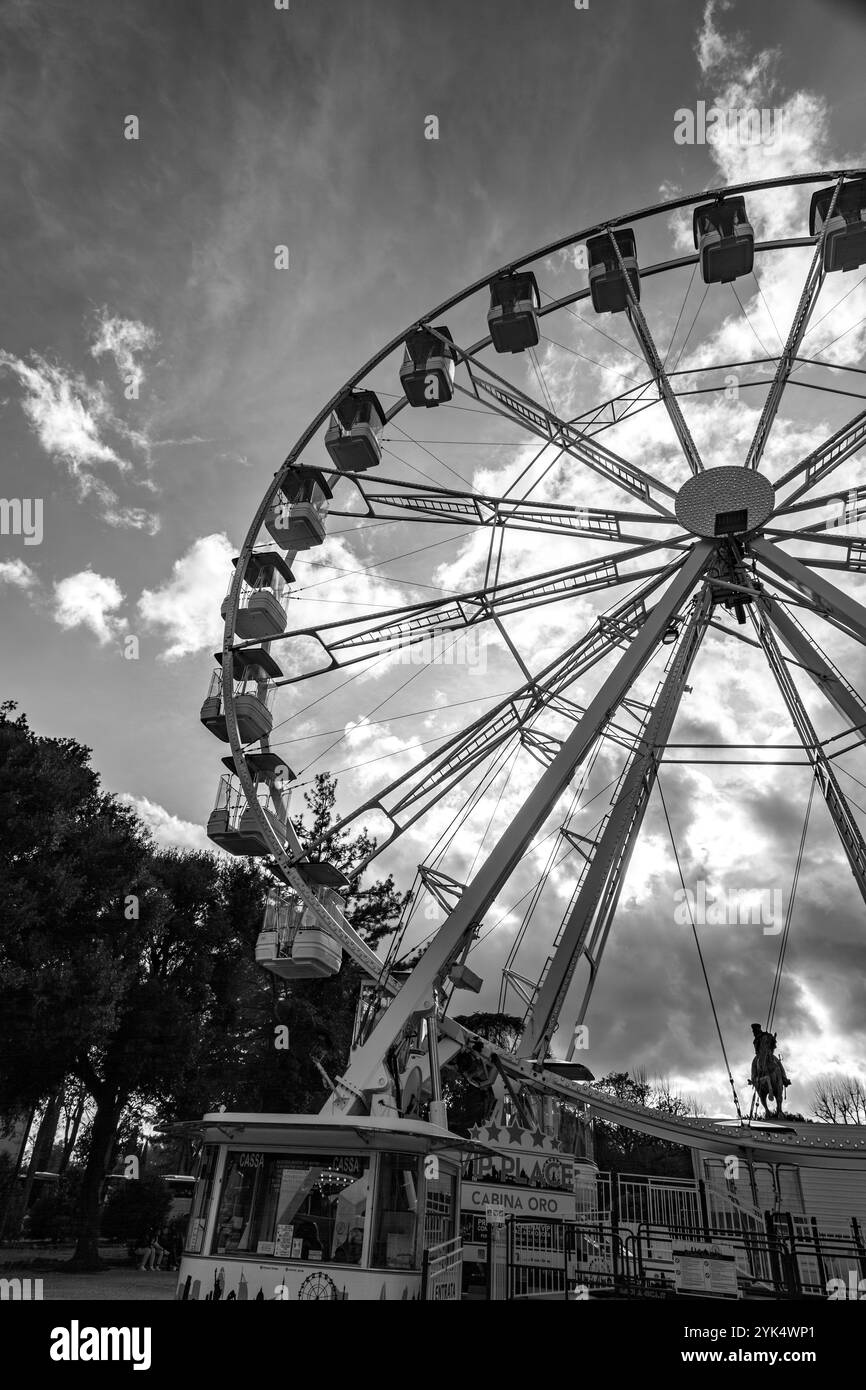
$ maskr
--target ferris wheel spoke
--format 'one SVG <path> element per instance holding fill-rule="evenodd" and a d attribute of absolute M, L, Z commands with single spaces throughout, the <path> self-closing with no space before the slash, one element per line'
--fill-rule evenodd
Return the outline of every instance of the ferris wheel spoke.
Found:
<path fill-rule="evenodd" d="M 623 773 L 615 803 L 581 871 L 571 901 L 555 939 L 555 947 L 542 972 L 518 1052 L 520 1056 L 544 1059 L 557 1028 L 562 1008 L 581 956 L 585 959 L 590 972 L 576 1023 L 584 1020 L 630 862 L 658 773 L 658 759 L 666 746 L 688 676 L 703 639 L 714 604 L 708 585 L 694 604 L 688 622 L 684 626 L 664 682 L 647 713 L 643 728 Z"/>
<path fill-rule="evenodd" d="M 849 595 L 814 572 L 812 566 L 820 562 L 803 563 L 803 559 L 786 554 L 777 543 L 754 538 L 750 544 L 751 551 L 764 565 L 810 598 L 820 613 L 849 631 L 861 642 L 866 642 L 866 608 Z M 825 566 L 832 562 L 822 562 Z"/>
<path fill-rule="evenodd" d="M 773 483 L 776 491 L 804 473 L 804 479 L 786 498 L 783 505 L 773 514 L 777 516 L 794 509 L 790 505 L 836 468 L 858 452 L 866 443 L 866 410 L 862 410 L 825 442 Z"/>
<path fill-rule="evenodd" d="M 646 361 L 692 475 L 704 471 L 704 466 L 683 415 L 645 316 L 641 308 L 617 238 L 611 230 L 609 237 L 620 271 L 627 298 L 626 315 Z"/>
<path fill-rule="evenodd" d="M 861 736 L 866 736 L 866 703 L 814 639 L 775 597 L 765 591 L 758 600 L 759 606 L 791 655 L 832 705 Z"/>
<path fill-rule="evenodd" d="M 633 545 L 651 543 L 648 537 L 622 530 L 624 526 L 669 524 L 668 518 L 651 513 L 589 507 L 577 507 L 559 503 L 545 504 L 507 497 L 461 492 L 451 489 L 421 486 L 416 483 L 382 478 L 376 480 L 376 489 L 357 482 L 370 519 L 395 520 L 407 515 L 420 522 L 493 528 L 502 527 L 552 534 L 567 534 Z M 358 513 L 331 508 L 330 516 L 352 517 Z"/>
<path fill-rule="evenodd" d="M 651 542 L 617 555 L 615 559 L 594 559 L 527 579 L 493 584 L 470 592 L 388 609 L 375 620 L 351 618 L 275 633 L 270 640 L 315 639 L 328 659 L 326 665 L 290 676 L 277 676 L 273 683 L 276 687 L 297 683 L 337 669 L 414 646 L 423 641 L 451 633 L 458 634 L 493 619 L 559 601 L 579 594 L 605 590 L 622 584 L 665 574 L 670 565 L 666 562 L 635 570 L 621 569 L 624 562 L 646 559 L 663 549 L 680 549 L 680 540 Z M 232 649 L 239 652 L 257 645 L 257 639 L 249 639 Z"/>
<path fill-rule="evenodd" d="M 775 376 L 767 396 L 744 466 L 753 469 L 759 468 L 789 377 L 794 369 L 799 350 L 825 278 L 824 259 L 824 245 L 828 227 L 843 181 L 841 176 L 837 182 L 830 207 L 817 240 L 814 254 L 782 354 L 778 362 Z"/>
<path fill-rule="evenodd" d="M 348 1096 L 377 1086 L 383 1051 L 412 1018 L 451 963 L 455 961 L 476 925 L 481 922 L 518 862 L 594 744 L 611 714 L 657 649 L 672 619 L 680 612 L 709 563 L 713 550 L 711 542 L 701 541 L 697 543 L 609 676 L 605 679 L 583 715 L 481 867 L 445 919 L 402 990 L 377 1021 L 365 1042 L 354 1051 L 342 1083 Z"/>
<path fill-rule="evenodd" d="M 582 430 L 562 419 L 547 407 L 500 376 L 470 351 L 456 348 L 467 367 L 473 391 L 457 383 L 456 388 L 460 393 L 483 404 L 494 413 L 517 422 L 526 430 L 591 468 L 616 486 L 635 496 L 668 518 L 672 518 L 671 510 L 655 497 L 653 493 L 661 493 L 671 498 L 676 496 L 674 489 L 602 445 L 596 443 Z"/>
<path fill-rule="evenodd" d="M 866 843 L 850 808 L 824 748 L 820 742 L 779 648 L 767 617 L 761 612 L 756 613 L 752 608 L 750 615 L 770 667 L 808 758 L 841 842 L 862 898 L 866 904 Z"/>
<path fill-rule="evenodd" d="M 573 719 L 581 718 L 584 710 L 565 698 L 566 689 L 636 635 L 649 616 L 646 601 L 684 563 L 678 560 L 613 608 L 598 616 L 586 634 L 539 672 L 464 729 L 451 736 L 446 742 L 336 823 L 331 834 L 336 835 L 364 815 L 377 810 L 391 822 L 392 832 L 385 840 L 379 842 L 370 859 L 377 857 L 460 781 L 514 734 L 521 734 L 545 708 Z M 609 725 L 611 737 L 631 750 L 634 737 Z"/>

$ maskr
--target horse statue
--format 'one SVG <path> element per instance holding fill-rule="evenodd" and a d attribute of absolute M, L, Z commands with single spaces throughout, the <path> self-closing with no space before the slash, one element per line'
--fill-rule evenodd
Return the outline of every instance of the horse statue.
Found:
<path fill-rule="evenodd" d="M 752 1062 L 750 1082 L 756 1091 L 763 1107 L 766 1120 L 771 1117 L 767 1102 L 770 1097 L 775 1101 L 775 1117 L 780 1118 L 783 1113 L 784 1091 L 790 1083 L 780 1059 L 775 1056 L 776 1036 L 763 1030 L 760 1024 L 752 1024 L 755 1055 Z"/>

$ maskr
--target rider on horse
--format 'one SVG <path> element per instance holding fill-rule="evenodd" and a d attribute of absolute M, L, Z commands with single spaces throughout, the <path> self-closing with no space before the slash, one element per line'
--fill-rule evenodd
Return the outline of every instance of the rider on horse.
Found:
<path fill-rule="evenodd" d="M 766 1094 L 775 1095 L 777 1103 L 777 1112 L 781 1114 L 782 1088 L 791 1085 L 781 1061 L 775 1054 L 777 1040 L 775 1035 L 764 1031 L 760 1024 L 754 1023 L 752 1027 L 755 1056 L 752 1062 L 750 1079 L 752 1086 L 758 1091 L 766 1112 Z"/>

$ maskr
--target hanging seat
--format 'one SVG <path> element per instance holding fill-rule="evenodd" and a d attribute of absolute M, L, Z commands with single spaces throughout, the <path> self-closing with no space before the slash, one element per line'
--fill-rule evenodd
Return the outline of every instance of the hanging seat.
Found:
<path fill-rule="evenodd" d="M 455 372 L 455 352 L 436 337 L 435 332 L 453 342 L 451 334 L 445 325 L 437 325 L 434 333 L 422 326 L 414 330 L 406 337 L 404 361 L 400 371 L 400 381 L 409 406 L 431 408 L 451 400 L 453 396 Z"/>
<path fill-rule="evenodd" d="M 488 328 L 494 349 L 499 353 L 518 353 L 539 343 L 538 313 L 540 298 L 536 277 L 532 271 L 508 272 L 496 277 L 490 283 L 490 306 L 487 317 Z"/>
<path fill-rule="evenodd" d="M 747 218 L 744 196 L 734 196 L 701 205 L 695 209 L 693 217 L 693 231 L 694 243 L 700 254 L 701 273 L 705 284 L 728 283 L 752 272 L 754 260 L 754 231 Z"/>
<path fill-rule="evenodd" d="M 275 687 L 268 682 L 283 675 L 281 667 L 263 647 L 235 649 L 233 657 L 235 709 L 239 736 L 242 743 L 254 742 L 268 737 L 273 724 L 272 707 Z M 213 673 L 208 693 L 200 712 L 200 718 L 205 727 L 224 743 L 229 741 L 223 702 L 223 677 L 220 669 Z M 221 663 L 222 653 L 215 653 L 215 659 Z"/>
<path fill-rule="evenodd" d="M 375 393 L 367 389 L 348 392 L 336 405 L 325 438 L 325 446 L 336 468 L 348 472 L 362 472 L 378 465 L 381 459 L 380 437 L 384 426 L 384 411 Z"/>
<path fill-rule="evenodd" d="M 625 311 L 628 301 L 626 284 L 628 279 L 636 299 L 640 300 L 640 277 L 636 253 L 636 244 L 633 231 L 628 228 L 615 230 L 614 234 L 625 269 L 623 273 L 607 232 L 589 238 L 586 243 L 589 264 L 588 277 L 592 303 L 597 313 L 613 313 Z"/>
<path fill-rule="evenodd" d="M 866 177 L 846 181 L 840 189 L 833 216 L 827 219 L 836 186 L 820 190 L 813 194 L 810 206 L 810 236 L 819 235 L 826 224 L 827 228 L 824 250 L 823 265 L 826 272 L 840 271 L 847 272 L 866 264 Z"/>
<path fill-rule="evenodd" d="M 294 576 L 285 558 L 275 548 L 253 550 L 247 563 L 235 623 L 235 633 L 239 638 L 265 640 L 284 631 L 287 620 L 282 598 L 286 586 L 294 581 Z M 224 621 L 229 599 L 226 595 L 221 608 L 221 615 Z M 237 567 L 238 556 L 231 562 Z"/>
<path fill-rule="evenodd" d="M 292 552 L 308 549 L 322 544 L 325 538 L 325 525 L 329 501 L 332 491 L 321 471 L 303 468 L 294 470 L 287 478 L 274 499 L 264 523 L 265 528 L 280 548 Z"/>

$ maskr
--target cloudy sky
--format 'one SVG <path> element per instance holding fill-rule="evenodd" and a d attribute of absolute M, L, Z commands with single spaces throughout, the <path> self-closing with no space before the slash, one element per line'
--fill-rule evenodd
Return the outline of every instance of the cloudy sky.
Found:
<path fill-rule="evenodd" d="M 5 698 L 16 699 L 38 731 L 86 742 L 108 788 L 132 800 L 161 843 L 201 846 L 224 750 L 197 721 L 222 629 L 219 612 L 235 552 L 272 475 L 308 422 L 361 363 L 433 306 L 504 263 L 609 216 L 731 181 L 865 163 L 862 74 L 866 24 L 857 4 L 792 0 L 700 5 L 692 0 L 541 1 L 322 0 L 279 8 L 268 1 L 7 0 L 3 10 L 0 404 L 4 497 L 42 500 L 43 536 L 0 536 Z M 450 663 L 386 660 L 287 687 L 278 694 L 275 741 L 304 784 L 321 768 L 339 772 L 342 810 L 361 804 L 525 678 L 573 643 L 597 613 L 631 592 L 629 584 L 516 615 Z M 589 1065 L 598 1073 L 638 1065 L 669 1076 L 713 1113 L 731 1104 L 690 930 L 675 919 L 676 863 L 657 795 L 634 858 L 590 1013 Z M 699 368 L 772 356 L 786 333 L 812 253 L 801 248 L 759 258 L 758 275 L 703 295 L 689 268 L 644 282 L 643 306 L 682 391 L 684 415 L 708 466 L 743 461 L 760 411 L 768 369 L 740 368 L 733 383 Z M 809 1109 L 811 1077 L 829 1069 L 866 1073 L 864 910 L 822 802 L 813 800 L 775 1024 L 792 1080 L 791 1107 Z M 810 787 L 806 767 L 667 765 L 661 777 L 687 884 L 779 895 L 787 910 Z M 289 621 L 298 630 L 470 590 L 483 584 L 489 536 L 461 528 L 331 517 L 327 545 L 298 558 Z M 464 409 L 401 413 L 385 431 L 386 476 L 496 494 L 515 484 L 533 500 L 643 510 L 590 472 L 539 452 L 515 426 L 461 399 Z M 857 274 L 828 278 L 804 349 L 816 362 L 788 392 L 765 462 L 774 478 L 862 408 L 862 375 L 866 294 Z M 597 320 L 586 303 L 546 318 L 537 358 L 487 358 L 505 378 L 572 418 L 647 377 L 624 319 Z M 795 736 L 777 692 L 752 649 L 715 631 L 704 646 L 673 734 L 674 742 L 786 744 Z M 525 749 L 494 765 L 464 821 L 471 777 L 400 838 L 382 861 L 406 888 L 444 835 L 440 867 L 463 882 L 483 860 L 542 770 Z M 780 938 L 758 924 L 703 927 L 702 943 L 737 1084 L 751 1058 L 750 1022 L 766 1018 Z M 488 917 L 473 960 L 494 1006 L 501 969 L 578 782 L 574 784 Z M 608 446 L 678 488 L 687 475 L 669 423 L 658 405 L 601 436 Z M 503 546 L 499 579 L 512 581 L 610 554 L 592 541 L 514 532 Z M 752 148 L 730 134 L 711 144 L 677 142 L 677 114 L 701 103 L 771 112 L 772 140 Z M 537 974 L 573 890 L 574 855 L 555 865 L 515 962 L 523 974 Z M 806 235 L 810 188 L 753 196 L 748 207 L 759 239 Z M 624 751 L 606 741 L 581 791 L 572 826 L 590 835 L 607 809 Z M 643 265 L 691 251 L 690 216 L 666 214 L 638 226 Z M 580 258 L 565 252 L 536 267 L 544 298 L 585 287 Z M 481 338 L 487 304 L 479 294 L 448 316 L 457 340 Z M 820 639 L 856 685 L 866 672 L 860 648 L 831 630 Z M 856 752 L 839 759 L 843 790 L 863 801 L 866 763 Z M 309 642 L 284 643 L 284 669 L 300 676 L 319 663 Z M 397 354 L 370 375 L 386 406 L 397 400 Z M 840 721 L 800 687 L 822 738 L 839 732 Z M 436 928 L 437 912 L 421 898 L 407 944 Z M 569 693 L 584 704 L 610 666 L 600 665 Z M 664 669 L 656 663 L 634 694 L 648 699 Z M 537 728 L 558 736 L 570 725 L 552 713 Z M 863 598 L 861 579 L 832 575 Z M 854 460 L 832 482 L 857 481 Z M 681 748 L 671 758 L 724 756 Z M 658 565 L 664 550 L 622 572 Z M 320 436 L 309 458 L 325 462 Z"/>

